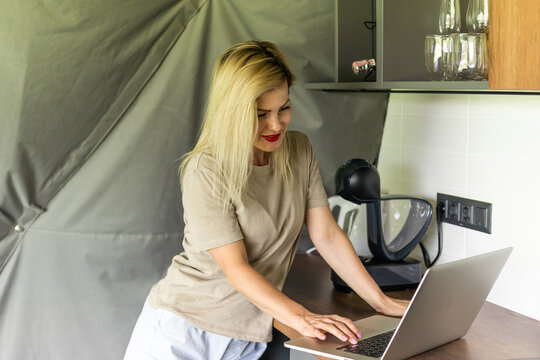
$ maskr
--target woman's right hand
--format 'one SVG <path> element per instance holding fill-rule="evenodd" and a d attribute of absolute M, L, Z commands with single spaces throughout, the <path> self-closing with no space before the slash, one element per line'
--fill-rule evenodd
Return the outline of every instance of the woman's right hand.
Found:
<path fill-rule="evenodd" d="M 357 344 L 360 337 L 361 339 L 361 333 L 351 320 L 337 315 L 323 315 L 307 312 L 298 317 L 295 324 L 293 327 L 303 335 L 316 338 L 322 340 L 326 340 L 326 333 L 330 333 L 339 339 L 350 342 L 352 344 Z"/>

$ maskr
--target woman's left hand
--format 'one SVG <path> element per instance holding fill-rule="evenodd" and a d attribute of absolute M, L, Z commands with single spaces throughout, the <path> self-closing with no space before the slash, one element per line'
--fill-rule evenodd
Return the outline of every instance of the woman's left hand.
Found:
<path fill-rule="evenodd" d="M 410 302 L 410 300 L 397 299 L 389 297 L 385 295 L 382 301 L 379 311 L 386 315 L 391 316 L 399 316 L 399 317 L 403 316 Z"/>

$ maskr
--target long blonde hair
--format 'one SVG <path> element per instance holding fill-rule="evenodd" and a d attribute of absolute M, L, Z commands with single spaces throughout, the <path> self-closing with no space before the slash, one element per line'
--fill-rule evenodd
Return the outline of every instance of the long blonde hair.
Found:
<path fill-rule="evenodd" d="M 239 200 L 244 193 L 252 167 L 253 146 L 258 125 L 257 116 L 257 99 L 266 92 L 280 85 L 285 81 L 291 86 L 294 78 L 282 55 L 273 43 L 265 41 L 248 41 L 234 45 L 225 51 L 215 64 L 209 98 L 200 136 L 193 150 L 184 155 L 179 169 L 181 182 L 183 179 L 187 165 L 194 156 L 203 153 L 210 155 L 215 161 L 216 182 L 225 184 L 225 188 L 215 192 L 224 205 L 229 200 Z M 284 136 L 281 146 L 270 154 L 269 161 L 275 172 L 291 187 L 293 182 L 288 151 L 288 136 Z"/>

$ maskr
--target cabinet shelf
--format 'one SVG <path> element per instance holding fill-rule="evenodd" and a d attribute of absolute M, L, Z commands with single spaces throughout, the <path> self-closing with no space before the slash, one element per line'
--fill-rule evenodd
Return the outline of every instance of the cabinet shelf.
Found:
<path fill-rule="evenodd" d="M 304 87 L 311 90 L 334 91 L 360 91 L 364 90 L 371 91 L 375 90 L 384 91 L 409 91 L 413 92 L 418 91 L 488 91 L 488 81 L 405 81 L 403 82 L 385 82 L 381 87 L 375 82 L 332 82 L 310 83 L 306 83 Z"/>
<path fill-rule="evenodd" d="M 540 95 L 540 90 L 532 89 L 490 89 L 487 81 L 412 81 L 408 82 L 388 82 L 384 83 L 383 87 L 379 87 L 375 82 L 365 83 L 367 82 L 332 82 L 310 83 L 305 83 L 304 87 L 309 90 L 316 90 L 332 92 L 358 92 L 362 91 L 377 92 L 414 93 L 463 93 L 486 94 L 498 94 L 502 95 L 507 94 L 536 95 Z"/>
<path fill-rule="evenodd" d="M 488 81 L 430 81 L 424 63 L 424 40 L 426 35 L 436 33 L 438 28 L 439 1 L 429 0 L 335 0 L 335 82 L 305 84 L 306 89 L 334 91 L 434 91 L 465 91 L 476 92 L 489 90 Z M 372 82 L 357 81 L 358 77 L 352 72 L 351 65 L 354 60 L 375 58 L 377 65 L 376 71 L 370 75 Z"/>

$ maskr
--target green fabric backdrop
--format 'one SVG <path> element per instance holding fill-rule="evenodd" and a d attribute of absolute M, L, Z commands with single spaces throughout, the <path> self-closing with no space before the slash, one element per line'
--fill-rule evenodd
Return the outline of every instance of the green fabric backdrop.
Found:
<path fill-rule="evenodd" d="M 326 93 L 304 89 L 303 82 L 333 81 L 333 2 L 329 0 L 265 1 L 184 0 L 180 1 L 3 0 L 0 4 L 0 248 L 0 359 L 121 359 L 134 324 L 151 285 L 162 277 L 172 257 L 181 249 L 182 215 L 176 160 L 194 144 L 204 109 L 213 63 L 223 50 L 235 42 L 251 39 L 273 40 L 286 56 L 299 81 L 292 87 L 293 121 L 290 128 L 306 132 L 313 142 L 329 196 L 334 191 L 333 176 L 337 167 L 354 156 L 375 160 L 380 146 L 388 97 L 385 93 Z"/>

